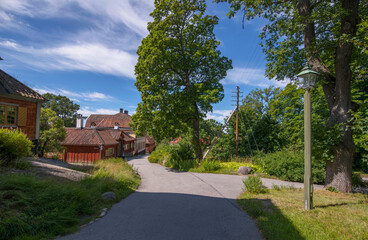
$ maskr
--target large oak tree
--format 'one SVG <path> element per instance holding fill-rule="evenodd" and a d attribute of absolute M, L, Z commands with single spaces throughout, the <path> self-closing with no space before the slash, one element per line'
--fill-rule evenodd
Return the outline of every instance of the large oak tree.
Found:
<path fill-rule="evenodd" d="M 223 97 L 223 87 L 219 80 L 224 78 L 228 69 L 232 68 L 231 60 L 223 56 L 217 48 L 219 44 L 215 37 L 213 30 L 218 21 L 216 16 L 205 15 L 206 5 L 204 0 L 155 0 L 155 9 L 151 14 L 153 21 L 148 24 L 149 35 L 144 38 L 137 52 L 138 56 L 138 61 L 135 67 L 136 81 L 135 85 L 140 92 L 142 101 L 138 104 L 137 113 L 132 116 L 132 125 L 137 134 L 143 134 L 146 130 L 158 140 L 165 138 L 173 138 L 192 130 L 193 144 L 197 159 L 202 157 L 199 135 L 199 127 L 200 119 L 204 117 L 207 112 L 212 111 L 212 104 L 221 101 Z"/>
<path fill-rule="evenodd" d="M 326 186 L 332 186 L 342 192 L 352 192 L 352 183 L 351 179 L 354 145 L 350 120 L 351 114 L 357 107 L 351 100 L 351 86 L 353 82 L 358 80 L 367 82 L 367 45 L 368 41 L 367 30 L 368 0 L 247 0 L 216 0 L 220 2 L 227 2 L 231 3 L 230 17 L 240 10 L 244 15 L 244 20 L 250 20 L 259 17 L 265 18 L 269 21 L 261 33 L 262 45 L 266 54 L 267 63 L 266 76 L 280 80 L 287 78 L 294 80 L 296 75 L 302 68 L 305 61 L 316 71 L 321 74 L 320 81 L 327 101 L 330 114 L 328 125 L 340 126 L 341 131 L 340 142 L 332 147 L 335 160 L 326 162 Z"/>

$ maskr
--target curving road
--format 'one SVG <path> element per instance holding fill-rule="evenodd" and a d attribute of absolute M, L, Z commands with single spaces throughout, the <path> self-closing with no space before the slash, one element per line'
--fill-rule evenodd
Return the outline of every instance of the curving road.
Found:
<path fill-rule="evenodd" d="M 79 232 L 59 238 L 67 240 L 87 239 L 106 240 L 114 239 L 145 240 L 188 239 L 192 240 L 201 239 L 224 239 L 228 240 L 235 239 L 262 239 L 254 221 L 238 207 L 235 200 L 242 191 L 242 177 L 231 175 L 205 174 L 174 171 L 157 164 L 150 164 L 147 160 L 147 155 L 129 161 L 138 169 L 142 179 L 140 187 L 137 191 L 112 207 L 105 217 L 82 228 Z M 286 182 L 264 179 L 264 184 L 269 187 L 273 183 L 291 185 Z"/>

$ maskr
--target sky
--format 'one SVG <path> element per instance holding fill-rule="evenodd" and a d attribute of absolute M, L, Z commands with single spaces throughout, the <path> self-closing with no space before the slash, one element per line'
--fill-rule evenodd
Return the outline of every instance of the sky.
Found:
<path fill-rule="evenodd" d="M 140 94 L 134 85 L 135 80 L 134 67 L 137 61 L 137 56 L 136 52 L 143 38 L 148 35 L 147 23 L 153 19 L 148 15 L 154 10 L 154 0 L 0 0 L 0 57 L 4 59 L 0 64 L 0 68 L 20 81 L 42 94 L 48 92 L 63 95 L 68 97 L 80 106 L 79 112 L 85 116 L 92 114 L 115 114 L 122 108 L 131 114 L 135 113 L 137 104 L 141 101 Z M 230 6 L 226 3 L 217 4 L 207 0 L 207 14 L 219 17 L 219 23 L 214 30 L 216 37 L 221 43 L 219 47 L 222 55 L 232 59 L 233 69 L 227 72 L 227 77 L 222 80 L 225 96 L 221 102 L 214 105 L 213 112 L 207 114 L 207 118 L 211 118 L 222 122 L 234 108 L 233 95 L 238 85 L 244 97 L 253 89 L 271 86 L 285 86 L 285 83 L 267 79 L 264 75 L 266 62 L 265 57 L 259 44 L 260 40 L 258 36 L 266 22 L 262 19 L 258 19 L 245 23 L 243 29 L 241 13 L 230 19 L 226 16 Z"/>

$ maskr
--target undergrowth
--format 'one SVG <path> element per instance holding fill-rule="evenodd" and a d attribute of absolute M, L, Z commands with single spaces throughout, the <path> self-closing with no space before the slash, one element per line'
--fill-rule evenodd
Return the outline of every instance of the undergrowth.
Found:
<path fill-rule="evenodd" d="M 119 201 L 135 190 L 138 186 L 139 182 L 139 177 L 131 166 L 119 159 L 99 160 L 95 166 L 95 170 L 92 176 L 78 182 L 62 182 L 50 179 L 42 180 L 35 176 L 31 175 L 0 175 L 0 200 L 1 204 L 0 213 L 0 239 L 42 239 L 49 238 L 75 231 L 79 225 L 85 223 L 80 220 L 82 217 L 86 221 L 98 215 L 103 207 L 109 207 L 115 202 Z M 116 201 L 112 200 L 102 200 L 101 194 L 110 190 L 115 193 L 117 197 Z"/>

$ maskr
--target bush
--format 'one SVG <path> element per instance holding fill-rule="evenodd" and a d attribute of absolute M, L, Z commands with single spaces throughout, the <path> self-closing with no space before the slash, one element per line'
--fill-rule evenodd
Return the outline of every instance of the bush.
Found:
<path fill-rule="evenodd" d="M 179 170 L 186 171 L 196 166 L 198 163 L 194 156 L 194 150 L 192 146 L 189 142 L 182 140 L 177 144 L 170 144 L 167 150 L 168 150 L 168 158 L 165 164 L 165 166 L 173 168 Z"/>
<path fill-rule="evenodd" d="M 249 176 L 248 178 L 244 179 L 243 180 L 244 187 L 244 191 L 251 193 L 263 193 L 267 192 L 267 190 L 263 185 L 262 181 L 259 176 Z"/>
<path fill-rule="evenodd" d="M 365 183 L 360 175 L 361 174 L 355 173 L 353 173 L 352 176 L 352 183 L 353 187 L 359 187 L 366 186 L 366 183 Z"/>
<path fill-rule="evenodd" d="M 259 154 L 254 157 L 254 163 L 263 167 L 265 172 L 269 174 L 277 177 L 284 180 L 302 182 L 304 179 L 304 153 L 299 151 L 295 152 L 283 151 L 278 151 L 278 152 L 266 154 Z M 312 177 L 313 183 L 324 183 L 325 177 L 325 162 L 322 160 L 312 159 Z"/>
<path fill-rule="evenodd" d="M 19 130 L 0 129 L 0 166 L 7 166 L 11 164 L 14 164 L 17 159 L 24 157 L 30 154 L 33 145 L 31 141 Z"/>
<path fill-rule="evenodd" d="M 156 148 L 150 155 L 148 158 L 149 162 L 152 163 L 156 163 L 163 164 L 161 163 L 165 160 L 167 161 L 169 154 L 169 145 L 165 143 L 160 143 Z"/>
<path fill-rule="evenodd" d="M 213 160 L 206 160 L 204 161 L 203 161 L 201 165 L 202 165 L 206 172 L 207 171 L 215 171 L 221 168 L 221 165 L 219 161 Z"/>

